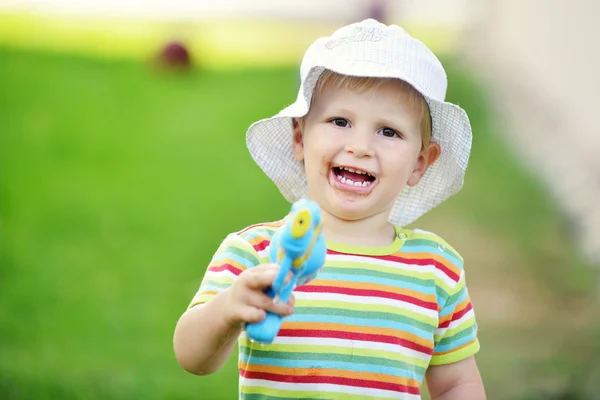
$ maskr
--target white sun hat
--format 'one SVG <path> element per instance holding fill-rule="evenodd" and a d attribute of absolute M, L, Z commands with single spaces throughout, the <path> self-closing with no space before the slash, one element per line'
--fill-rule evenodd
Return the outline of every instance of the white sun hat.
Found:
<path fill-rule="evenodd" d="M 422 94 L 429 105 L 432 123 L 432 140 L 440 145 L 441 153 L 436 162 L 430 167 L 417 185 L 413 187 L 406 186 L 398 196 L 393 205 L 388 219 L 391 223 L 401 226 L 409 224 L 459 191 L 463 184 L 472 142 L 471 126 L 466 112 L 456 105 L 445 102 L 447 79 L 443 66 L 434 54 L 420 41 L 412 37 L 397 25 L 387 26 L 371 19 L 340 28 L 329 37 L 318 38 L 306 51 L 301 66 L 301 85 L 296 101 L 273 117 L 257 121 L 249 127 L 246 137 L 247 146 L 252 157 L 259 166 L 276 185 L 287 201 L 292 202 L 308 196 L 307 182 L 303 163 L 295 159 L 292 152 L 293 126 L 292 119 L 306 115 L 310 107 L 313 90 L 321 73 L 327 69 L 344 75 L 395 78 L 405 81 Z"/>

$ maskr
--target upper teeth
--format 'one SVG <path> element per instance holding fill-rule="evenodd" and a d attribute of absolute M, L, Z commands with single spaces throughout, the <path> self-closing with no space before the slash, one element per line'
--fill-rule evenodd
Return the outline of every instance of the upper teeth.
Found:
<path fill-rule="evenodd" d="M 340 169 L 346 170 L 353 173 L 360 174 L 369 174 L 366 172 L 362 171 L 353 169 L 353 168 L 344 167 L 340 167 Z"/>

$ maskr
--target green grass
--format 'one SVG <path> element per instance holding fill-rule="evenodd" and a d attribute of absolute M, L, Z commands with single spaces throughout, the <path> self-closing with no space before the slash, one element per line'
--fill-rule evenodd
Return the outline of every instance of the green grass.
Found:
<path fill-rule="evenodd" d="M 275 113 L 295 99 L 298 78 L 296 69 L 253 70 L 221 73 L 197 70 L 187 74 L 166 74 L 136 63 L 107 63 L 81 58 L 0 50 L 0 399 L 233 399 L 238 391 L 234 357 L 221 372 L 203 379 L 186 374 L 177 364 L 172 353 L 172 335 L 175 323 L 198 287 L 207 262 L 225 234 L 253 223 L 281 218 L 289 207 L 253 162 L 245 149 L 244 135 L 249 123 Z M 542 270 L 549 260 L 571 266 L 575 274 L 554 269 L 545 285 L 577 293 L 588 292 L 590 274 L 571 259 L 575 251 L 562 234 L 564 226 L 542 188 L 511 156 L 496 137 L 483 93 L 457 61 L 447 60 L 450 83 L 449 100 L 461 104 L 469 112 L 476 135 L 466 189 L 424 219 L 425 228 L 439 228 L 452 244 L 453 226 L 442 222 L 452 218 L 475 232 L 484 230 L 518 250 L 529 273 Z M 497 345 L 504 339 L 482 333 L 486 345 L 479 361 L 496 399 L 501 397 L 516 354 L 502 354 Z M 497 369 L 496 356 L 506 364 Z"/>

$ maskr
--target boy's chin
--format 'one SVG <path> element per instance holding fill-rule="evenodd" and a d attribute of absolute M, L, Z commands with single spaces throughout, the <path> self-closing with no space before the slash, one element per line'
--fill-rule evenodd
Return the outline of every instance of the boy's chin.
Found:
<path fill-rule="evenodd" d="M 368 203 L 372 203 L 367 198 L 347 200 L 349 199 L 332 198 L 327 201 L 327 207 L 324 207 L 329 214 L 339 219 L 349 221 L 356 221 L 368 218 L 373 215 L 372 206 Z"/>
<path fill-rule="evenodd" d="M 321 205 L 327 213 L 341 220 L 350 221 L 357 221 L 367 219 L 375 216 L 384 214 L 388 215 L 391 209 L 393 204 L 387 202 L 377 197 L 378 193 L 373 193 L 369 196 L 357 196 L 349 195 L 345 193 L 337 191 L 331 191 L 322 198 L 324 200 Z"/>

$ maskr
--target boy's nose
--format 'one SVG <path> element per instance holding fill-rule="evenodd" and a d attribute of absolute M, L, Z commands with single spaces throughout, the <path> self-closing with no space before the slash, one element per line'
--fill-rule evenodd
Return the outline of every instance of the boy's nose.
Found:
<path fill-rule="evenodd" d="M 375 154 L 371 147 L 367 135 L 354 135 L 351 140 L 349 140 L 345 147 L 345 151 L 359 158 L 366 157 L 371 157 Z"/>

